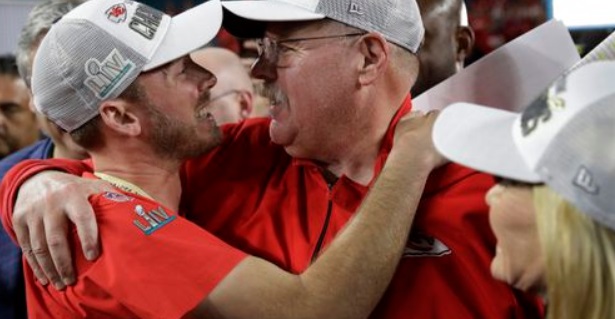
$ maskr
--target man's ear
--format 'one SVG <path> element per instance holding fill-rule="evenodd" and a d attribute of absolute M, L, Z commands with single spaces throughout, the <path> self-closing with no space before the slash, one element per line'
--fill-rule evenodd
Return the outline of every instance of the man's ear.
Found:
<path fill-rule="evenodd" d="M 465 59 L 471 54 L 474 46 L 475 40 L 475 35 L 473 29 L 469 27 L 463 26 L 457 27 L 456 38 L 457 49 L 456 52 L 456 61 L 459 69 L 463 67 L 465 63 Z"/>
<path fill-rule="evenodd" d="M 241 91 L 237 96 L 240 107 L 240 115 L 242 120 L 246 119 L 250 117 L 253 111 L 253 96 L 250 92 L 246 91 Z"/>
<path fill-rule="evenodd" d="M 390 48 L 387 41 L 380 34 L 374 33 L 369 33 L 361 36 L 359 47 L 363 57 L 361 68 L 359 74 L 359 81 L 361 85 L 368 85 L 374 82 L 387 68 L 390 52 Z"/>
<path fill-rule="evenodd" d="M 99 108 L 99 112 L 103 122 L 107 127 L 121 135 L 132 136 L 137 136 L 141 134 L 142 124 L 138 116 L 134 112 L 134 105 L 133 107 L 128 103 L 122 100 L 116 99 L 103 102 Z"/>

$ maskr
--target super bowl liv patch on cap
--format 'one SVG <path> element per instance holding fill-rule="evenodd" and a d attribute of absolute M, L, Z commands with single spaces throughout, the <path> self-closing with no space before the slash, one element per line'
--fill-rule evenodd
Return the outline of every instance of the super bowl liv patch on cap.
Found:
<path fill-rule="evenodd" d="M 424 34 L 424 30 L 418 6 L 415 0 L 242 0 L 221 1 L 225 10 L 224 27 L 235 36 L 247 38 L 259 38 L 264 35 L 265 27 L 265 22 L 300 21 L 309 21 L 329 18 L 369 32 L 377 32 L 381 34 L 389 41 L 416 53 L 422 42 Z"/>
<path fill-rule="evenodd" d="M 137 77 L 142 72 L 150 70 L 183 56 L 205 45 L 215 37 L 222 23 L 222 8 L 219 0 L 212 0 L 184 12 L 172 18 L 164 13 L 141 3 L 129 0 L 90 0 L 74 9 L 53 25 L 39 47 L 33 66 L 32 87 L 35 104 L 38 110 L 66 131 L 70 132 L 80 127 L 98 114 L 98 108 L 102 101 L 118 97 Z"/>
<path fill-rule="evenodd" d="M 433 135 L 435 146 L 443 155 L 454 161 L 475 169 L 503 177 L 526 182 L 544 182 L 578 208 L 599 222 L 615 230 L 615 137 L 615 62 L 595 62 L 579 68 L 559 79 L 521 114 L 465 103 L 454 104 L 446 108 L 440 115 L 435 124 Z"/>

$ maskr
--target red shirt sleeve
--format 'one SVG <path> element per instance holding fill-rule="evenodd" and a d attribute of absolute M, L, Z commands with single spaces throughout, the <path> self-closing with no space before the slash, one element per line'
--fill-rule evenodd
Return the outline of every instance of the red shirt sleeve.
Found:
<path fill-rule="evenodd" d="M 33 293 L 28 299 L 38 304 L 32 305 L 30 309 L 42 317 L 63 311 L 67 316 L 122 318 L 181 318 L 209 294 L 216 286 L 246 255 L 181 217 L 176 213 L 151 200 L 127 194 L 106 192 L 90 198 L 99 225 L 102 254 L 95 262 L 86 261 L 79 252 L 74 254 L 78 275 L 77 284 L 69 287 L 62 293 L 33 282 L 27 288 Z M 80 251 L 78 238 L 75 232 L 72 239 L 76 251 Z"/>
<path fill-rule="evenodd" d="M 20 186 L 31 177 L 43 171 L 50 170 L 57 170 L 66 172 L 70 174 L 81 176 L 82 172 L 92 171 L 92 165 L 90 160 L 81 161 L 62 159 L 49 159 L 45 160 L 26 160 L 15 165 L 12 169 L 7 172 L 0 185 L 0 198 L 1 202 L 0 211 L 0 215 L 2 223 L 8 234 L 15 240 L 15 237 L 12 226 L 11 218 L 13 213 L 14 203 Z"/>

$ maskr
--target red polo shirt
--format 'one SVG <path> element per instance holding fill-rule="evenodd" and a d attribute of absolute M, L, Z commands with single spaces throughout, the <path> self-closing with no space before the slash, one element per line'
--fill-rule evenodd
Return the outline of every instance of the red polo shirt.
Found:
<path fill-rule="evenodd" d="M 368 190 L 366 186 L 358 184 L 342 175 L 334 185 L 328 185 L 319 166 L 311 161 L 291 158 L 283 149 L 269 141 L 268 120 L 259 120 L 225 128 L 226 138 L 222 146 L 204 158 L 188 161 L 183 172 L 185 183 L 182 204 L 188 218 L 243 251 L 260 256 L 277 264 L 282 268 L 298 273 L 306 269 L 317 254 L 330 243 L 357 209 Z M 532 299 L 493 279 L 490 272 L 490 264 L 495 248 L 495 240 L 488 222 L 488 209 L 483 196 L 493 184 L 492 177 L 455 164 L 449 164 L 432 173 L 427 184 L 404 256 L 386 294 L 373 314 L 371 318 L 541 318 L 542 308 L 537 299 Z M 395 125 L 403 115 L 410 111 L 411 105 L 409 96 L 400 109 L 382 143 L 380 153 L 375 164 L 376 173 L 380 172 L 392 146 Z"/>
<path fill-rule="evenodd" d="M 330 186 L 321 173 L 321 168 L 311 161 L 292 158 L 280 147 L 269 140 L 268 120 L 262 119 L 224 127 L 225 139 L 221 146 L 206 156 L 188 161 L 183 168 L 184 190 L 181 211 L 186 212 L 186 217 L 237 248 L 275 263 L 285 269 L 297 273 L 306 269 L 314 258 L 330 243 L 356 210 L 369 189 L 343 176 Z M 491 278 L 489 265 L 495 249 L 495 240 L 489 227 L 484 195 L 493 182 L 491 177 L 454 164 L 449 164 L 432 173 L 426 187 L 404 256 L 388 290 L 371 317 L 380 318 L 541 318 L 542 309 L 537 299 L 532 299 Z M 395 123 L 412 108 L 409 96 L 402 105 L 382 143 L 374 168 L 379 173 L 392 146 Z M 50 164 L 34 164 L 26 168 L 20 178 L 26 177 Z M 0 193 L 5 201 L 14 189 L 9 187 Z M 73 165 L 77 172 L 84 168 Z"/>
<path fill-rule="evenodd" d="M 50 286 L 41 286 L 28 266 L 24 267 L 28 313 L 30 318 L 181 318 L 207 296 L 224 277 L 244 258 L 245 254 L 227 245 L 217 238 L 153 200 L 117 189 L 116 192 L 107 192 L 89 197 L 97 218 L 102 252 L 99 258 L 93 262 L 86 261 L 82 254 L 76 230 L 72 230 L 70 240 L 78 276 L 76 285 L 67 287 L 64 291 L 58 291 Z M 94 178 L 91 174 L 86 173 L 88 178 Z"/>

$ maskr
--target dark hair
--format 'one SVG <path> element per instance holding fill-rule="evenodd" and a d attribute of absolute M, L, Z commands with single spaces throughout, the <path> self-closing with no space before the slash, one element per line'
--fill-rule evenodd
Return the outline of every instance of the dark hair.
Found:
<path fill-rule="evenodd" d="M 32 63 L 32 50 L 36 47 L 52 25 L 52 24 L 74 8 L 86 1 L 84 0 L 47 0 L 36 5 L 30 12 L 26 22 L 20 33 L 16 53 L 17 63 L 20 75 L 25 81 L 27 86 L 31 87 Z"/>
<path fill-rule="evenodd" d="M 4 55 L 0 56 L 0 75 L 8 75 L 12 77 L 19 77 L 18 69 L 16 64 L 16 60 L 15 56 L 8 54 L 10 55 Z"/>

